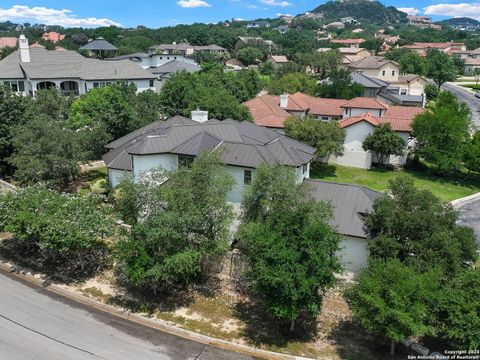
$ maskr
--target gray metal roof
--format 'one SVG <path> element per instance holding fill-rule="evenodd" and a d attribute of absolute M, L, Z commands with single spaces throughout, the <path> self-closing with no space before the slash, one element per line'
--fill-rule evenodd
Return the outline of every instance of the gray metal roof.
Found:
<path fill-rule="evenodd" d="M 154 45 L 150 47 L 149 48 L 149 49 L 154 50 L 167 50 L 182 51 L 186 51 L 189 49 L 191 49 L 195 51 L 227 51 L 226 49 L 215 44 L 200 46 L 193 45 L 186 43 L 179 43 L 177 44 L 164 44 Z"/>
<path fill-rule="evenodd" d="M 274 164 L 280 164 L 298 167 L 311 161 L 314 157 L 315 149 L 273 130 L 258 126 L 249 122 L 239 122 L 231 119 L 220 121 L 213 119 L 204 123 L 200 123 L 184 117 L 177 116 L 164 121 L 157 121 L 133 132 L 105 146 L 111 150 L 102 158 L 110 169 L 132 170 L 131 155 L 146 155 L 167 153 L 197 156 L 202 152 L 216 149 L 219 153 L 221 159 L 225 164 L 255 168 L 263 163 Z"/>
<path fill-rule="evenodd" d="M 136 58 L 140 59 L 150 57 L 151 55 L 146 53 L 140 52 L 136 52 L 138 53 L 135 53 L 123 55 L 107 58 L 104 60 L 110 61 L 127 60 L 131 60 Z"/>
<path fill-rule="evenodd" d="M 362 186 L 341 183 L 329 182 L 312 179 L 306 179 L 305 182 L 309 186 L 310 192 L 313 198 L 320 201 L 324 201 L 331 204 L 334 216 L 330 224 L 336 227 L 339 233 L 355 237 L 366 238 L 364 227 L 363 215 L 370 213 L 373 209 L 373 204 L 375 200 L 383 196 L 383 194 Z"/>
<path fill-rule="evenodd" d="M 170 74 L 179 71 L 196 72 L 201 70 L 200 66 L 182 61 L 176 60 L 172 60 L 157 67 L 153 67 L 148 69 L 152 74 L 161 75 Z"/>
<path fill-rule="evenodd" d="M 389 100 L 396 104 L 400 105 L 407 104 L 414 104 L 421 105 L 423 102 L 423 96 L 421 95 L 409 95 L 397 94 L 390 92 L 381 92 L 377 95 L 379 96 Z"/>
<path fill-rule="evenodd" d="M 85 80 L 122 80 L 145 79 L 153 79 L 156 77 L 149 72 L 139 67 L 128 60 L 124 60 L 111 62 L 95 59 L 86 58 L 74 51 L 67 51 L 47 50 L 44 48 L 30 48 L 30 62 L 22 62 L 18 50 L 8 56 L 0 61 L 0 79 L 22 79 L 27 77 L 31 79 L 46 79 L 75 78 Z"/>
<path fill-rule="evenodd" d="M 107 41 L 102 37 L 98 37 L 98 38 L 81 47 L 80 46 L 80 50 L 101 51 L 116 51 L 117 49 L 116 47 Z"/>
<path fill-rule="evenodd" d="M 357 73 L 351 73 L 352 81 L 358 83 L 364 87 L 369 88 L 377 88 L 388 87 L 389 83 L 374 77 L 367 76 L 363 74 Z"/>

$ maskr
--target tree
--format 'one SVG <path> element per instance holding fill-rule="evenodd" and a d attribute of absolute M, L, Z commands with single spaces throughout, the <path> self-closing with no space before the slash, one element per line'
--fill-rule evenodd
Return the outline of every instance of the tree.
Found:
<path fill-rule="evenodd" d="M 426 59 L 427 63 L 426 74 L 429 77 L 436 83 L 439 90 L 444 83 L 448 81 L 453 81 L 456 77 L 456 70 L 455 65 L 453 61 L 447 54 L 438 50 L 434 49 L 428 51 Z"/>
<path fill-rule="evenodd" d="M 345 131 L 339 126 L 338 122 L 334 121 L 327 122 L 316 120 L 309 116 L 302 118 L 296 116 L 292 116 L 284 122 L 285 131 L 288 136 L 303 142 L 316 148 L 317 150 L 317 157 L 326 159 L 331 155 L 339 156 L 343 155 L 343 146 L 345 138 Z"/>
<path fill-rule="evenodd" d="M 244 65 L 246 66 L 255 64 L 262 60 L 264 57 L 264 53 L 259 49 L 255 47 L 247 47 L 240 49 L 236 54 L 237 59 Z"/>
<path fill-rule="evenodd" d="M 357 83 L 352 82 L 351 74 L 348 70 L 344 69 L 333 69 L 329 74 L 329 82 L 319 84 L 317 88 L 317 96 L 321 97 L 330 98 L 347 99 L 351 99 L 363 95 L 363 86 Z"/>
<path fill-rule="evenodd" d="M 332 215 L 331 210 L 327 204 L 317 202 L 308 196 L 308 190 L 303 184 L 297 184 L 293 170 L 286 167 L 261 165 L 256 171 L 252 185 L 247 189 L 243 204 L 243 222 L 240 228 L 238 238 L 247 248 L 246 257 L 249 267 L 246 275 L 252 282 L 257 292 L 263 297 L 267 311 L 275 318 L 290 321 L 290 331 L 295 330 L 295 322 L 301 314 L 307 312 L 312 318 L 320 311 L 322 300 L 321 294 L 334 283 L 334 273 L 341 269 L 336 253 L 339 247 L 340 237 L 328 223 Z"/>
<path fill-rule="evenodd" d="M 382 51 L 382 46 L 383 42 L 382 39 L 376 38 L 372 38 L 368 39 L 362 43 L 362 47 L 368 50 L 370 50 L 373 55 L 377 55 L 378 53 Z"/>
<path fill-rule="evenodd" d="M 431 101 L 436 99 L 439 93 L 438 87 L 433 84 L 427 84 L 425 87 L 425 94 L 428 101 Z"/>
<path fill-rule="evenodd" d="M 330 51 L 322 52 L 314 51 L 307 53 L 297 53 L 295 56 L 296 61 L 304 67 L 304 70 L 310 70 L 313 74 L 318 75 L 321 79 L 325 78 L 328 73 L 337 68 L 341 61 L 341 53 L 337 50 L 328 50 Z"/>
<path fill-rule="evenodd" d="M 25 112 L 29 99 L 22 96 L 18 96 L 12 93 L 9 87 L 4 86 L 0 86 L 0 119 L 1 117 L 0 126 L 0 175 L 8 174 L 12 174 L 13 170 L 7 160 L 12 154 L 14 150 L 12 138 L 13 136 L 13 129 L 17 126 L 23 124 L 25 120 Z"/>
<path fill-rule="evenodd" d="M 465 148 L 463 159 L 464 164 L 466 168 L 470 171 L 480 172 L 480 133 L 478 130 L 469 141 Z"/>
<path fill-rule="evenodd" d="M 433 166 L 436 172 L 441 175 L 452 173 L 458 170 L 461 164 L 464 151 L 464 145 L 469 137 L 469 131 L 471 124 L 469 107 L 464 103 L 459 102 L 453 94 L 448 92 L 441 92 L 438 96 L 437 101 L 425 112 L 416 116 L 412 124 L 413 135 L 416 140 L 415 149 L 415 153 Z"/>
<path fill-rule="evenodd" d="M 400 156 L 404 154 L 405 142 L 402 137 L 392 130 L 390 122 L 378 126 L 373 133 L 369 134 L 365 139 L 362 146 L 364 150 L 371 151 L 377 155 L 377 163 L 382 166 L 390 155 L 395 155 Z"/>
<path fill-rule="evenodd" d="M 480 81 L 480 70 L 479 68 L 475 68 L 474 70 L 474 74 L 473 75 L 475 79 L 475 85 L 478 86 L 478 82 Z"/>
<path fill-rule="evenodd" d="M 230 223 L 233 215 L 231 207 L 226 200 L 226 196 L 233 186 L 233 180 L 219 161 L 216 153 L 204 153 L 194 161 L 190 168 L 183 167 L 173 171 L 162 171 L 152 177 L 142 189 L 144 197 L 139 199 L 140 203 L 135 208 L 128 202 L 128 208 L 144 215 L 141 222 L 134 225 L 131 236 L 117 245 L 116 253 L 123 275 L 135 286 L 152 289 L 156 295 L 158 289 L 187 286 L 207 271 L 202 265 L 206 259 L 212 259 L 221 254 L 226 249 Z"/>
<path fill-rule="evenodd" d="M 103 206 L 100 198 L 91 195 L 83 196 L 63 194 L 37 186 L 33 186 L 0 195 L 0 229 L 15 234 L 14 238 L 21 255 L 36 253 L 40 255 L 43 265 L 51 267 L 59 266 L 73 274 L 80 274 L 86 271 L 91 272 L 105 264 L 105 257 L 107 253 L 106 239 L 114 233 L 114 220 L 108 212 L 108 208 Z"/>
<path fill-rule="evenodd" d="M 411 178 L 399 177 L 395 180 L 390 182 L 388 188 L 390 196 L 378 199 L 374 204 L 372 213 L 366 217 L 365 224 L 369 244 L 370 258 L 387 261 L 393 259 L 398 259 L 404 263 L 413 266 L 419 271 L 424 272 L 429 270 L 433 267 L 439 267 L 446 277 L 452 277 L 462 269 L 464 263 L 473 262 L 477 259 L 475 239 L 472 229 L 457 225 L 458 215 L 450 204 L 444 204 L 428 190 L 420 190 L 415 187 Z"/>
<path fill-rule="evenodd" d="M 425 75 L 427 71 L 427 62 L 425 58 L 421 56 L 417 53 L 413 51 L 408 51 L 400 57 L 398 61 L 401 67 L 401 72 L 407 74 L 412 74 Z"/>
<path fill-rule="evenodd" d="M 402 264 L 399 260 L 390 260 L 386 262 L 376 261 L 370 261 L 368 268 L 364 269 L 358 276 L 357 281 L 352 287 L 347 290 L 346 296 L 354 317 L 365 329 L 376 336 L 385 337 L 391 341 L 390 355 L 394 355 L 395 343 L 403 340 L 411 336 L 422 336 L 433 332 L 429 322 L 430 310 L 428 304 L 436 292 L 439 285 L 439 274 L 434 271 L 420 273 L 415 269 Z"/>
<path fill-rule="evenodd" d="M 298 92 L 302 92 L 311 95 L 315 95 L 316 80 L 304 73 L 289 73 L 277 78 L 273 79 L 268 85 L 267 89 L 270 94 L 278 95 L 286 93 L 292 94 Z"/>
<path fill-rule="evenodd" d="M 440 335 L 446 339 L 452 349 L 463 350 L 474 350 L 480 348 L 480 338 L 478 335 L 480 332 L 480 268 L 466 270 L 460 273 L 453 281 L 443 288 L 438 304 L 439 312 L 437 316 L 440 322 Z"/>

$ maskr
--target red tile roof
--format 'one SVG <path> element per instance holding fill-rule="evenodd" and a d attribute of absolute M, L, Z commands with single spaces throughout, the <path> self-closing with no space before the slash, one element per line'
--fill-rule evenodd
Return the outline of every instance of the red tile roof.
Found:
<path fill-rule="evenodd" d="M 336 39 L 330 40 L 331 43 L 344 44 L 360 44 L 366 41 L 364 40 L 366 39 L 359 38 L 355 38 L 357 39 Z"/>
<path fill-rule="evenodd" d="M 279 128 L 284 128 L 283 122 L 291 116 L 291 112 L 304 112 L 310 115 L 319 116 L 324 116 L 341 117 L 343 113 L 342 107 L 354 107 L 368 109 L 377 109 L 386 110 L 383 117 L 376 117 L 367 112 L 365 114 L 344 119 L 339 122 L 342 127 L 347 127 L 360 121 L 368 121 L 374 126 L 386 122 L 390 122 L 396 131 L 410 131 L 410 123 L 416 115 L 423 112 L 424 108 L 405 106 L 388 105 L 372 98 L 365 98 L 361 97 L 350 100 L 340 99 L 319 98 L 300 93 L 296 93 L 289 96 L 288 105 L 285 109 L 280 107 L 280 97 L 268 94 L 257 97 L 244 103 L 249 109 L 256 125 Z"/>
<path fill-rule="evenodd" d="M 11 47 L 13 48 L 17 46 L 17 38 L 15 37 L 0 37 L 0 49 Z"/>
<path fill-rule="evenodd" d="M 344 103 L 341 107 L 344 108 L 356 108 L 371 109 L 386 110 L 388 106 L 388 105 L 376 99 L 367 97 L 358 97 Z"/>

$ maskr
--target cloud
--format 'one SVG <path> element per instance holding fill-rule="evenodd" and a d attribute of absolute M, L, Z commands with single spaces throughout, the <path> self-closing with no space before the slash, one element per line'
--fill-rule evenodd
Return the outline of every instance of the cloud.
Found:
<path fill-rule="evenodd" d="M 55 9 L 43 7 L 32 7 L 21 5 L 15 5 L 7 9 L 0 8 L 0 20 L 3 21 L 33 21 L 49 25 L 57 25 L 69 27 L 74 27 L 81 26 L 86 27 L 109 26 L 121 26 L 121 24 L 112 20 L 105 18 L 97 18 L 93 17 L 85 18 L 77 18 L 72 15 L 72 11 L 67 9 Z"/>
<path fill-rule="evenodd" d="M 424 8 L 424 13 L 427 15 L 442 15 L 456 17 L 469 17 L 473 18 L 480 19 L 480 3 L 464 3 L 452 4 L 440 3 L 438 4 L 429 6 Z"/>
<path fill-rule="evenodd" d="M 285 7 L 293 5 L 293 4 L 287 1 L 269 0 L 260 0 L 260 2 L 266 5 L 271 6 L 276 6 Z"/>
<path fill-rule="evenodd" d="M 420 10 L 416 8 L 410 7 L 399 7 L 401 8 L 396 8 L 400 11 L 407 13 L 409 15 L 418 15 L 420 12 Z"/>
<path fill-rule="evenodd" d="M 180 0 L 176 3 L 180 6 L 184 8 L 188 8 L 207 7 L 211 7 L 211 5 L 205 1 L 201 0 Z"/>

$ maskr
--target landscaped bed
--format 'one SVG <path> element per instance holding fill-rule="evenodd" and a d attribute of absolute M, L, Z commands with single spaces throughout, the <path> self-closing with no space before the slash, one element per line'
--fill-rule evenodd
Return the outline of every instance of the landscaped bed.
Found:
<path fill-rule="evenodd" d="M 413 178 L 416 186 L 421 189 L 427 189 L 431 191 L 443 201 L 450 201 L 471 195 L 480 191 L 480 176 L 477 174 L 458 174 L 455 178 L 447 177 L 439 177 L 426 170 L 422 171 L 408 169 L 396 171 L 396 170 L 374 168 L 370 170 L 340 166 L 339 165 L 323 164 L 318 163 L 312 166 L 310 177 L 316 179 L 362 185 L 381 192 L 385 191 L 390 180 L 394 179 L 398 176 L 407 176 Z"/>

